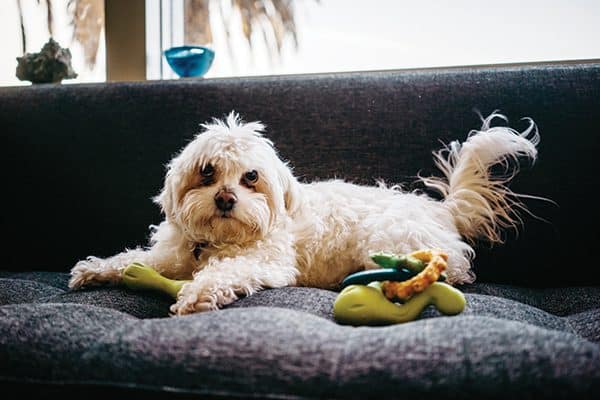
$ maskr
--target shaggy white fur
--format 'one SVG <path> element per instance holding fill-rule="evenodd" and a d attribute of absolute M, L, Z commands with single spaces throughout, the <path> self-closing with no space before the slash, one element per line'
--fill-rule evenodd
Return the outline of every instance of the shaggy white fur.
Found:
<path fill-rule="evenodd" d="M 455 284 L 474 281 L 470 266 L 474 251 L 470 244 L 477 238 L 499 243 L 502 229 L 517 226 L 520 221 L 517 210 L 524 207 L 504 184 L 517 172 L 518 164 L 511 162 L 522 156 L 536 159 L 539 136 L 534 122 L 521 134 L 508 127 L 491 127 L 492 120 L 504 116 L 494 113 L 486 118 L 480 131 L 472 131 L 464 143 L 453 142 L 445 149 L 434 154 L 437 165 L 446 178 L 421 178 L 426 185 L 442 194 L 445 200 L 438 201 L 418 192 L 406 192 L 395 186 L 362 186 L 338 180 L 301 184 L 294 177 L 288 165 L 279 158 L 272 142 L 263 136 L 264 127 L 260 122 L 243 123 L 233 111 L 225 120 L 203 125 L 204 130 L 169 163 L 163 190 L 155 200 L 162 208 L 166 220 L 153 228 L 150 247 L 129 250 L 106 259 L 91 257 L 78 263 L 72 270 L 71 289 L 93 284 L 120 282 L 122 269 L 135 261 L 148 264 L 167 277 L 194 280 L 184 285 L 171 311 L 176 315 L 216 309 L 261 289 L 295 285 L 334 288 L 351 272 L 377 267 L 369 257 L 374 252 L 406 253 L 423 248 L 441 248 L 449 254 L 448 281 Z M 490 167 L 496 164 L 505 165 L 505 177 L 491 177 Z"/>

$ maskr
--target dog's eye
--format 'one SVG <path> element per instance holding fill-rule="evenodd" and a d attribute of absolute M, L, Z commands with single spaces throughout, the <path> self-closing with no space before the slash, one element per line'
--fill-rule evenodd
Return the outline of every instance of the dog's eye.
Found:
<path fill-rule="evenodd" d="M 207 164 L 202 168 L 201 173 L 201 175 L 206 178 L 209 178 L 213 176 L 215 171 L 214 172 L 214 168 L 211 164 Z"/>
<path fill-rule="evenodd" d="M 257 182 L 258 178 L 258 173 L 256 170 L 252 170 L 247 172 L 244 174 L 244 182 L 249 185 L 255 184 Z"/>

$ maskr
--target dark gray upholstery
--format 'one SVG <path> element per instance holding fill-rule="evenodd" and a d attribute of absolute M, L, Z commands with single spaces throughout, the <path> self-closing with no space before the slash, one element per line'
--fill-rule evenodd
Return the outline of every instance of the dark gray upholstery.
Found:
<path fill-rule="evenodd" d="M 94 289 L 73 293 L 58 288 L 35 274 L 3 273 L 2 286 L 6 297 L 31 298 L 27 304 L 7 304 L 0 308 L 0 357 L 6 361 L 0 371 L 4 378 L 24 377 L 55 382 L 92 382 L 96 384 L 133 385 L 161 391 L 164 386 L 199 394 L 268 397 L 385 397 L 390 393 L 435 394 L 444 398 L 519 397 L 526 393 L 540 397 L 583 397 L 599 389 L 600 342 L 600 288 L 525 289 L 488 284 L 477 284 L 462 288 L 467 294 L 467 308 L 460 316 L 443 317 L 433 308 L 428 308 L 417 322 L 380 328 L 356 328 L 336 325 L 331 310 L 336 292 L 306 288 L 288 288 L 268 290 L 240 300 L 223 311 L 182 317 L 166 318 L 170 301 L 167 297 L 117 288 Z M 564 305 L 577 298 L 577 307 L 566 313 Z M 546 304 L 545 311 L 531 304 Z M 503 293 L 502 298 L 487 293 Z"/>
<path fill-rule="evenodd" d="M 0 88 L 0 172 L 5 195 L 0 197 L 0 224 L 5 235 L 0 280 L 0 389 L 43 398 L 97 395 L 114 398 L 214 398 L 421 398 L 593 398 L 600 390 L 600 277 L 594 260 L 598 241 L 597 230 L 585 231 L 600 224 L 593 194 L 597 182 L 596 161 L 600 148 L 594 115 L 600 110 L 600 63 L 559 63 L 543 65 L 374 72 L 238 79 Z M 525 215 L 522 232 L 509 234 L 505 245 L 492 247 L 479 243 L 476 261 L 477 283 L 459 288 L 467 294 L 467 310 L 449 318 L 428 307 L 416 322 L 384 327 L 350 327 L 337 324 L 331 314 L 337 292 L 308 288 L 270 289 L 240 300 L 221 311 L 169 318 L 169 296 L 109 286 L 74 292 L 67 290 L 68 270 L 77 260 L 89 255 L 107 256 L 146 242 L 149 226 L 162 218 L 149 199 L 160 191 L 165 163 L 199 130 L 197 124 L 237 109 L 246 119 L 266 122 L 268 135 L 303 180 L 336 177 L 372 184 L 376 178 L 411 184 L 417 174 L 435 174 L 430 152 L 453 139 L 461 139 L 480 124 L 474 108 L 487 115 L 496 108 L 508 115 L 513 126 L 525 128 L 519 117 L 532 117 L 538 124 L 542 139 L 538 163 L 524 167 L 512 186 L 516 191 L 551 198 L 555 203 L 525 199 L 537 218 Z"/>

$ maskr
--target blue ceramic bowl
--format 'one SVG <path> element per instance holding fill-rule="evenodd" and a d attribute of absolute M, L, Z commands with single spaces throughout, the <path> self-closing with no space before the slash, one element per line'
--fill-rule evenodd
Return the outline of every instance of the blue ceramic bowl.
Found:
<path fill-rule="evenodd" d="M 214 51 L 206 47 L 200 46 L 181 46 L 170 48 L 164 51 L 165 58 L 172 69 L 179 77 L 201 77 L 207 72 L 212 64 L 215 55 Z"/>

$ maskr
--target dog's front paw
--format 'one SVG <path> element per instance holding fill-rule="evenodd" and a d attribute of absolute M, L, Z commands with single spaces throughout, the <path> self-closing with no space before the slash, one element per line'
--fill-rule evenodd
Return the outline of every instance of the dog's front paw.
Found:
<path fill-rule="evenodd" d="M 102 259 L 95 257 L 89 257 L 85 260 L 80 261 L 71 269 L 71 277 L 68 284 L 70 289 L 78 289 L 84 286 L 95 285 L 120 282 L 121 276 L 121 272 L 117 269 L 112 268 Z"/>
<path fill-rule="evenodd" d="M 233 290 L 229 288 L 222 288 L 205 286 L 196 282 L 185 283 L 179 293 L 177 302 L 171 306 L 170 310 L 173 315 L 185 315 L 199 312 L 214 311 L 225 305 L 232 303 L 237 297 Z"/>

